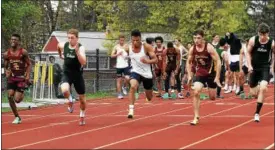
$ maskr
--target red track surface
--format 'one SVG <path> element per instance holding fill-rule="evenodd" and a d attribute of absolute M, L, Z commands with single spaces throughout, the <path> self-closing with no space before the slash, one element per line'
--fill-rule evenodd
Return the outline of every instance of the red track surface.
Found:
<path fill-rule="evenodd" d="M 193 118 L 193 113 L 192 102 L 190 98 L 181 100 L 167 100 L 155 99 L 151 102 L 145 102 L 144 95 L 139 99 L 135 107 L 135 114 L 134 119 L 127 119 L 128 99 L 118 100 L 115 98 L 111 98 L 93 101 L 89 101 L 86 113 L 86 126 L 78 126 L 79 107 L 79 103 L 76 103 L 74 113 L 70 114 L 66 111 L 67 106 L 63 105 L 23 111 L 19 112 L 22 118 L 22 124 L 16 125 L 10 124 L 14 117 L 9 113 L 2 113 L 2 148 L 39 149 L 93 149 L 97 148 L 108 149 L 120 149 L 124 148 L 145 149 L 191 149 L 189 148 L 197 149 L 201 148 L 208 149 L 266 149 L 264 148 L 274 149 L 274 86 L 269 86 L 267 96 L 261 112 L 261 122 L 256 124 L 253 120 L 256 104 L 256 100 L 242 100 L 232 94 L 226 95 L 225 99 L 218 99 L 215 101 L 205 100 L 201 102 L 201 115 L 200 124 L 196 126 L 190 126 L 189 123 Z"/>

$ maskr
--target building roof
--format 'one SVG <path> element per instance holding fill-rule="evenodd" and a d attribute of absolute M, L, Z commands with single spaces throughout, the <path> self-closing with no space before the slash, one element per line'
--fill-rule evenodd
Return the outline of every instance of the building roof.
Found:
<path fill-rule="evenodd" d="M 107 50 L 103 45 L 104 41 L 106 41 L 106 36 L 105 32 L 79 32 L 79 42 L 85 47 L 87 52 L 95 52 L 96 49 L 100 49 L 100 51 L 107 51 Z M 53 31 L 51 35 L 44 47 L 43 46 L 42 52 L 57 52 L 57 43 L 62 42 L 66 42 L 67 40 L 67 31 Z M 147 37 L 151 37 L 162 36 L 164 40 L 165 41 L 169 41 L 173 40 L 171 35 L 164 33 L 142 33 L 142 39 L 144 42 Z"/>

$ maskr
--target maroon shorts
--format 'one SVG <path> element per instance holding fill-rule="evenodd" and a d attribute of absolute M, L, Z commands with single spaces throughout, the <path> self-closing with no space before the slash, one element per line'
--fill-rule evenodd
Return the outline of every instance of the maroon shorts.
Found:
<path fill-rule="evenodd" d="M 21 92 L 23 93 L 27 86 L 28 86 L 25 80 L 25 78 L 19 77 L 10 77 L 7 82 L 7 90 L 12 90 L 16 91 Z"/>

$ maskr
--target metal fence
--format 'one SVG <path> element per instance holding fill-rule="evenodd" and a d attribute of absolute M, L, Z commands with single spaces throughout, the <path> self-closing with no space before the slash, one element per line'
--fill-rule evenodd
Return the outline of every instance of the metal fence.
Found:
<path fill-rule="evenodd" d="M 116 84 L 116 71 L 114 67 L 115 63 L 115 60 L 111 59 L 109 56 L 102 54 L 99 53 L 99 50 L 96 50 L 96 53 L 88 53 L 87 56 L 87 64 L 84 68 L 84 72 L 83 74 L 85 83 L 86 93 L 104 92 L 108 91 L 109 92 L 115 92 Z M 54 56 L 56 61 L 56 63 L 60 64 L 61 67 L 63 64 L 62 60 L 58 57 L 57 53 L 30 53 L 29 55 L 32 61 L 32 67 L 31 72 L 30 79 L 33 79 L 34 71 L 34 65 L 36 61 L 49 61 L 49 57 Z M 4 64 L 3 53 L 1 56 L 2 65 L 1 68 L 2 68 L 1 77 L 1 91 L 2 91 L 6 90 L 7 86 L 7 79 L 5 78 L 4 69 Z M 73 95 L 77 95 L 72 85 L 72 89 Z M 31 90 L 28 92 L 32 93 L 32 85 L 29 90 Z M 45 90 L 47 90 L 47 82 L 45 85 Z M 89 60 L 94 60 L 90 63 Z M 40 88 L 40 86 L 37 87 Z M 44 92 L 47 93 L 47 91 Z M 60 93 L 60 88 L 59 91 Z"/>

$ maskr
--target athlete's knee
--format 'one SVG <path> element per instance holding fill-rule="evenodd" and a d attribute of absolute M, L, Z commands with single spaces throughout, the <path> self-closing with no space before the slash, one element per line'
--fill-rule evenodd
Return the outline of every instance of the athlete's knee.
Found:
<path fill-rule="evenodd" d="M 61 89 L 62 93 L 69 92 L 70 91 L 70 87 L 68 83 L 62 83 L 61 85 Z"/>
<path fill-rule="evenodd" d="M 259 89 L 261 91 L 266 91 L 267 89 L 267 81 L 261 81 Z"/>
<path fill-rule="evenodd" d="M 16 103 L 20 103 L 23 99 L 22 97 L 15 97 L 14 100 Z"/>
<path fill-rule="evenodd" d="M 201 88 L 199 87 L 194 87 L 194 91 L 193 92 L 194 96 L 198 96 L 201 91 Z"/>
<path fill-rule="evenodd" d="M 216 98 L 215 94 L 209 94 L 209 99 L 211 100 L 215 100 Z"/>
<path fill-rule="evenodd" d="M 8 95 L 8 100 L 10 101 L 14 101 L 14 95 Z"/>

